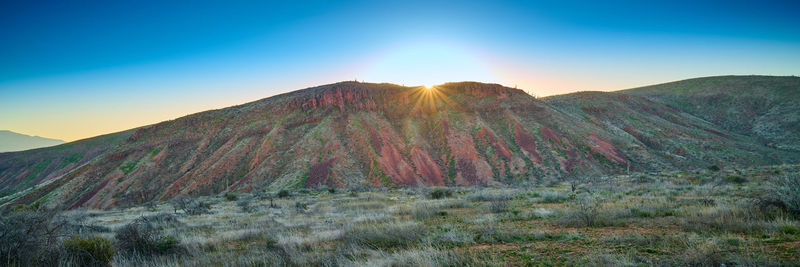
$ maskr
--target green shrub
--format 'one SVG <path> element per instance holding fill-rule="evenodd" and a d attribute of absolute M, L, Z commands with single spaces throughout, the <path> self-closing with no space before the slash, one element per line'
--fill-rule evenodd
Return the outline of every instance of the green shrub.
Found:
<path fill-rule="evenodd" d="M 712 171 L 719 171 L 722 169 L 718 166 L 716 165 L 712 165 L 708 166 L 708 169 Z"/>
<path fill-rule="evenodd" d="M 737 175 L 730 175 L 723 178 L 723 180 L 724 182 L 729 183 L 742 184 L 748 182 L 747 178 Z"/>
<path fill-rule="evenodd" d="M 450 189 L 446 188 L 434 188 L 429 195 L 430 198 L 433 199 L 440 199 L 453 196 L 452 195 L 452 191 Z"/>
<path fill-rule="evenodd" d="M 799 227 L 792 225 L 784 225 L 780 227 L 780 231 L 785 234 L 794 235 L 800 233 L 800 229 L 797 228 Z"/>
<path fill-rule="evenodd" d="M 238 196 L 236 194 L 232 193 L 226 193 L 224 196 L 227 201 L 234 201 L 238 200 Z"/>
<path fill-rule="evenodd" d="M 280 190 L 277 194 L 278 197 L 281 198 L 286 198 L 290 196 L 290 195 L 289 191 L 285 190 Z"/>
<path fill-rule="evenodd" d="M 109 266 L 116 251 L 116 249 L 111 241 L 105 238 L 98 236 L 83 238 L 78 236 L 74 236 L 63 241 L 63 245 L 69 256 L 69 260 L 79 266 Z"/>

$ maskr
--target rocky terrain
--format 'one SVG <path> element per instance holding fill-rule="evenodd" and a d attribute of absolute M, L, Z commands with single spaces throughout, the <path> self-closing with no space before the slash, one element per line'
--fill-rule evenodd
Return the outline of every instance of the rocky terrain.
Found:
<path fill-rule="evenodd" d="M 296 91 L 229 108 L 208 111 L 136 129 L 48 148 L 0 154 L 0 205 L 41 202 L 51 207 L 76 208 L 81 207 L 102 208 L 165 200 L 184 195 L 210 195 L 231 192 L 272 191 L 283 189 L 325 187 L 339 188 L 543 184 L 557 183 L 569 178 L 629 173 L 794 163 L 800 159 L 796 146 L 799 77 L 736 76 L 703 78 L 616 92 L 583 92 L 537 99 L 519 90 L 498 85 L 467 82 L 442 84 L 431 89 L 384 84 L 344 82 Z"/>

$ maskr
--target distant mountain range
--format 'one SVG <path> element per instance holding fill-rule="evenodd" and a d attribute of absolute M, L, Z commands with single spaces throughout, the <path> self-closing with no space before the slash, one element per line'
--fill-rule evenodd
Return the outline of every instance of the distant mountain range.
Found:
<path fill-rule="evenodd" d="M 149 126 L 43 149 L 0 154 L 0 189 L 8 196 L 0 199 L 0 205 L 41 201 L 51 206 L 104 208 L 172 198 L 183 195 L 207 195 L 234 191 L 273 190 L 304 187 L 385 187 L 447 185 L 488 185 L 560 182 L 567 177 L 700 168 L 795 163 L 799 161 L 798 129 L 800 77 L 726 76 L 701 78 L 615 92 L 583 92 L 537 99 L 519 90 L 496 85 L 471 82 L 447 83 L 431 89 L 384 84 L 344 82 L 305 89 L 227 108 L 203 112 Z"/>
<path fill-rule="evenodd" d="M 53 139 L 36 136 L 32 136 L 21 134 L 6 130 L 0 130 L 0 152 L 4 152 L 21 151 L 31 149 L 53 146 L 65 143 L 63 140 Z"/>

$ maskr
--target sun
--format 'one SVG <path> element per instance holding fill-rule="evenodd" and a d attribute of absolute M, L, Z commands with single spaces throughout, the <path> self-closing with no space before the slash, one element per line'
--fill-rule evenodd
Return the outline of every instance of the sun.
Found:
<path fill-rule="evenodd" d="M 424 84 L 423 87 L 428 90 L 433 89 L 435 85 L 429 84 Z"/>

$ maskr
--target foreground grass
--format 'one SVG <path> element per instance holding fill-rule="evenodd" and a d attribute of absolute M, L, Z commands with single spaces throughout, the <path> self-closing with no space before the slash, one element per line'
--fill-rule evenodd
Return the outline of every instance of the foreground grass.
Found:
<path fill-rule="evenodd" d="M 306 190 L 294 192 L 283 198 L 267 199 L 261 194 L 237 194 L 203 198 L 210 206 L 210 213 L 190 214 L 175 210 L 169 203 L 158 203 L 152 206 L 103 211 L 92 210 L 72 211 L 62 214 L 74 225 L 79 226 L 82 235 L 99 236 L 112 240 L 119 229 L 137 220 L 146 220 L 178 244 L 173 253 L 117 253 L 111 263 L 120 266 L 308 266 L 349 266 L 354 265 L 405 266 L 585 265 L 594 266 L 684 265 L 706 266 L 735 265 L 753 266 L 796 265 L 800 263 L 800 225 L 796 216 L 777 207 L 762 204 L 766 181 L 778 173 L 799 172 L 797 166 L 779 166 L 735 171 L 704 171 L 629 175 L 601 178 L 579 185 L 574 192 L 569 185 L 492 188 L 431 188 L 378 190 L 365 192 Z M 744 179 L 732 179 L 730 175 L 738 175 Z M 448 190 L 448 194 L 434 193 L 442 190 Z"/>

